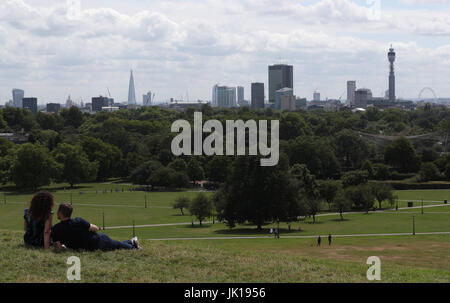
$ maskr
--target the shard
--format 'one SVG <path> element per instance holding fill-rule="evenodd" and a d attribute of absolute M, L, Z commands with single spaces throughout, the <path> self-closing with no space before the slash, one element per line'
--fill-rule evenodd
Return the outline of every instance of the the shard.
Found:
<path fill-rule="evenodd" d="M 128 105 L 136 105 L 136 98 L 134 82 L 133 72 L 131 69 L 131 73 L 129 86 L 128 101 Z"/>

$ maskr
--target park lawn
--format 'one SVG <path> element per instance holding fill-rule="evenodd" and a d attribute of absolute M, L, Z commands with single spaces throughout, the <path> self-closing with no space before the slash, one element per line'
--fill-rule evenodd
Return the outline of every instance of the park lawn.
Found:
<path fill-rule="evenodd" d="M 341 221 L 339 215 L 329 215 L 316 218 L 316 223 L 313 223 L 312 219 L 308 219 L 292 223 L 290 232 L 287 223 L 280 223 L 280 232 L 281 236 L 312 236 L 333 234 L 334 235 L 375 234 L 398 233 L 412 233 L 412 216 L 415 215 L 415 229 L 416 233 L 427 232 L 446 232 L 450 231 L 450 214 L 443 213 L 431 214 L 410 214 L 405 212 L 393 213 L 381 213 L 362 214 L 350 214 L 344 215 L 344 221 Z M 189 238 L 216 237 L 269 236 L 269 228 L 277 228 L 277 224 L 266 224 L 261 231 L 256 230 L 255 226 L 247 224 L 243 225 L 238 225 L 235 229 L 230 229 L 224 224 L 215 222 L 215 224 L 207 223 L 200 227 L 197 222 L 193 227 L 189 224 L 173 226 L 149 227 L 136 228 L 135 233 L 139 238 L 146 239 Z M 132 228 L 125 228 L 123 229 L 108 229 L 104 232 L 112 236 L 126 239 L 132 236 Z"/>
<path fill-rule="evenodd" d="M 450 272 L 448 267 L 432 268 L 411 263 L 398 263 L 387 261 L 393 257 L 388 252 L 400 250 L 385 247 L 392 244 L 392 239 L 387 239 L 388 244 L 381 246 L 383 242 L 361 244 L 360 240 L 348 239 L 331 247 L 311 247 L 309 241 L 283 239 L 277 240 L 273 239 L 266 241 L 257 240 L 253 242 L 229 241 L 204 242 L 200 241 L 167 243 L 146 241 L 142 243 L 143 249 L 138 251 L 94 252 L 80 252 L 68 251 L 61 253 L 25 248 L 22 243 L 21 233 L 0 230 L 0 282 L 66 282 L 67 258 L 74 255 L 81 259 L 81 282 L 219 282 L 252 282 L 256 283 L 301 282 L 367 282 L 366 273 L 369 266 L 365 262 L 368 256 L 379 254 L 382 261 L 382 282 L 450 282 Z M 423 245 L 430 247 L 429 243 L 442 243 L 434 238 L 423 238 Z M 444 252 L 440 249 L 434 249 L 433 258 Z M 430 255 L 423 251 L 422 256 L 430 260 Z M 355 246 L 360 250 L 355 253 Z M 407 246 L 406 242 L 401 245 Z"/>

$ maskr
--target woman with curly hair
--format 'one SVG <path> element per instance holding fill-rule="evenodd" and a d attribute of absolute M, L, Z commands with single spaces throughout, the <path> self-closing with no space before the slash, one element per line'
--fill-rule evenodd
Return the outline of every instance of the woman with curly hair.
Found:
<path fill-rule="evenodd" d="M 34 247 L 40 247 L 45 249 L 49 249 L 51 244 L 51 233 L 53 214 L 54 197 L 50 192 L 42 191 L 35 194 L 30 201 L 30 207 L 24 211 L 24 228 L 25 232 L 24 239 L 25 244 Z"/>

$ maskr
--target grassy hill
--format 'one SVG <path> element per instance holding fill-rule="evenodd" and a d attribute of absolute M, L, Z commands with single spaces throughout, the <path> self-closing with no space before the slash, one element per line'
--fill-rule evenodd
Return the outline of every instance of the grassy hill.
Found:
<path fill-rule="evenodd" d="M 143 249 L 138 251 L 94 252 L 81 252 L 67 251 L 62 253 L 24 248 L 20 232 L 0 231 L 0 282 L 66 282 L 67 258 L 74 255 L 81 259 L 81 282 L 243 282 L 367 282 L 366 273 L 369 266 L 364 263 L 369 255 L 382 255 L 382 282 L 450 282 L 450 268 L 446 259 L 449 243 L 435 246 L 431 254 L 413 254 L 414 247 L 410 246 L 407 242 L 396 239 L 378 239 L 372 244 L 367 240 L 342 240 L 334 246 L 317 248 L 311 245 L 309 241 L 284 239 L 262 242 L 258 240 L 248 243 L 242 241 L 204 242 L 156 242 L 146 241 L 142 243 Z M 443 243 L 435 239 L 422 238 L 419 245 L 429 246 Z"/>

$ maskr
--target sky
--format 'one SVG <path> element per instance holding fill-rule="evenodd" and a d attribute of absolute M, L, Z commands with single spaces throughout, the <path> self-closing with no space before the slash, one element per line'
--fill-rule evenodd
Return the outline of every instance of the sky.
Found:
<path fill-rule="evenodd" d="M 155 93 L 157 103 L 171 98 L 193 101 L 198 99 L 211 100 L 212 88 L 216 83 L 229 86 L 245 86 L 245 99 L 250 99 L 251 82 L 265 82 L 267 95 L 268 65 L 282 63 L 294 65 L 294 94 L 311 100 L 314 90 L 320 91 L 322 98 L 346 99 L 346 80 L 356 80 L 358 88 L 370 88 L 375 96 L 382 96 L 387 89 L 389 68 L 387 54 L 391 43 L 397 52 L 396 66 L 397 98 L 417 98 L 423 87 L 431 87 L 439 97 L 450 97 L 450 0 L 175 0 L 0 0 L 0 105 L 12 98 L 12 88 L 24 89 L 26 97 L 37 97 L 41 105 L 52 102 L 63 103 L 70 94 L 72 100 L 88 102 L 95 96 L 111 94 L 116 102 L 127 101 L 130 70 L 134 73 L 137 101 L 142 103 L 142 95 L 150 91 Z M 427 90 L 422 97 L 432 97 Z"/>

